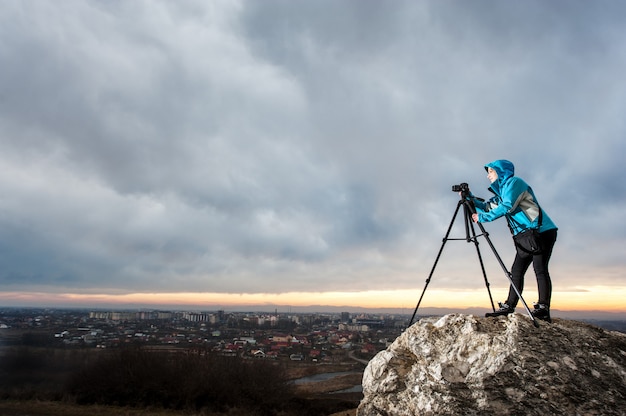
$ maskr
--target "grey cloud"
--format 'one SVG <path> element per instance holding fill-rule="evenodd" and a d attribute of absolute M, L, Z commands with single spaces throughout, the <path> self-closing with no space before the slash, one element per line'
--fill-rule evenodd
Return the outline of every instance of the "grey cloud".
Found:
<path fill-rule="evenodd" d="M 449 186 L 465 180 L 477 194 L 488 196 L 483 164 L 497 158 L 511 158 L 562 230 L 560 259 L 555 255 L 554 265 L 583 261 L 584 248 L 571 243 L 572 229 L 587 241 L 613 240 L 618 247 L 624 234 L 617 206 L 623 205 L 623 108 L 624 31 L 619 18 L 625 9 L 616 1 L 601 9 L 582 2 L 555 3 L 429 2 L 295 2 L 224 2 L 208 6 L 203 2 L 8 2 L 0 12 L 0 59 L 4 65 L 0 80 L 0 248 L 0 281 L 13 287 L 43 286 L 142 291 L 202 290 L 230 292 L 412 287 L 427 273 L 457 201 Z M 454 275 L 475 264 L 474 252 L 461 249 L 454 258 Z M 510 250 L 505 224 L 488 224 L 503 251 Z M 621 266 L 621 255 L 592 253 L 598 263 Z M 452 277 L 449 286 L 470 284 Z"/>

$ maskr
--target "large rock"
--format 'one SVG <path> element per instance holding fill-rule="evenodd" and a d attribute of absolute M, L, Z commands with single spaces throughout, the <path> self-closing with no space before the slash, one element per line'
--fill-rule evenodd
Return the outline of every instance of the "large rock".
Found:
<path fill-rule="evenodd" d="M 357 411 L 357 416 L 424 415 L 602 415 L 626 415 L 626 336 L 579 322 L 557 319 L 551 324 L 541 321 L 537 329 L 527 316 L 518 314 L 497 318 L 479 318 L 469 315 L 453 314 L 435 318 L 424 318 L 409 328 L 386 349 L 375 356 L 369 363 L 363 375 L 363 398 Z"/>

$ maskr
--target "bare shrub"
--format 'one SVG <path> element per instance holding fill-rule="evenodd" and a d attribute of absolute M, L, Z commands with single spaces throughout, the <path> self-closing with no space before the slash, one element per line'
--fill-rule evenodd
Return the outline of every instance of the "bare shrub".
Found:
<path fill-rule="evenodd" d="M 64 386 L 68 378 L 77 370 L 87 354 L 82 351 L 73 351 L 26 347 L 22 346 L 9 349 L 4 353 L 0 362 L 0 398 L 27 399 L 56 399 L 64 396 Z"/>
<path fill-rule="evenodd" d="M 127 406 L 161 406 L 167 408 L 188 408 L 199 409 L 204 408 L 220 411 L 233 407 L 243 407 L 268 410 L 278 408 L 288 403 L 292 395 L 292 390 L 284 375 L 282 368 L 272 363 L 244 360 L 234 357 L 225 357 L 214 355 L 195 355 L 148 352 L 138 349 L 125 349 L 107 354 L 88 364 L 71 379 L 67 386 L 67 391 L 78 403 L 122 405 Z"/>

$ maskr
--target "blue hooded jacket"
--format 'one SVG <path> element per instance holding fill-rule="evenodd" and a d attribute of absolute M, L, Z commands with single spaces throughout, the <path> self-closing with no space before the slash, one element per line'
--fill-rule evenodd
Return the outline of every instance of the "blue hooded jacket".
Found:
<path fill-rule="evenodd" d="M 473 198 L 477 212 L 479 222 L 490 222 L 505 215 L 514 235 L 530 228 L 538 228 L 540 217 L 540 207 L 530 186 L 522 179 L 514 176 L 514 164 L 507 160 L 496 160 L 485 165 L 485 170 L 491 168 L 496 171 L 498 177 L 488 189 L 496 195 L 487 201 L 483 201 Z M 541 225 L 539 231 L 542 232 L 557 228 L 545 211 L 541 209 Z"/>

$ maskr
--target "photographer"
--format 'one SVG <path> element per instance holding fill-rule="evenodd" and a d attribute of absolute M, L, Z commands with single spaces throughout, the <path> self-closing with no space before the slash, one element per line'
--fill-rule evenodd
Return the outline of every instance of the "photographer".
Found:
<path fill-rule="evenodd" d="M 470 193 L 468 197 L 475 205 L 477 211 L 472 216 L 472 221 L 481 223 L 493 221 L 504 216 L 507 221 L 515 242 L 516 254 L 511 270 L 511 280 L 521 295 L 524 285 L 524 275 L 532 262 L 537 281 L 539 298 L 532 313 L 535 318 L 551 322 L 550 313 L 550 306 L 552 287 L 548 265 L 557 236 L 557 227 L 539 205 L 533 191 L 527 183 L 520 178 L 514 176 L 514 165 L 508 160 L 497 160 L 485 165 L 487 176 L 491 183 L 489 190 L 496 195 L 487 201 L 476 198 Z M 495 312 L 485 314 L 489 317 L 512 314 L 520 298 L 512 287 L 510 288 L 508 298 L 504 303 L 499 303 L 500 308 Z M 531 241 L 530 246 L 525 245 L 527 241 Z"/>

